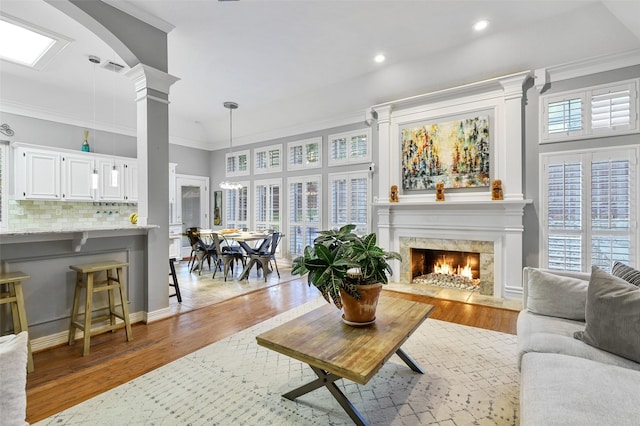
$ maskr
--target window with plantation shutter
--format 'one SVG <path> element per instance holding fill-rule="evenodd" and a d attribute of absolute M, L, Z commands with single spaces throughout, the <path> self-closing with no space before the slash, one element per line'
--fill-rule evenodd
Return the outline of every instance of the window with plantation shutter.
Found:
<path fill-rule="evenodd" d="M 640 125 L 638 91 L 640 79 L 636 79 L 617 83 L 595 86 L 579 90 L 542 96 L 540 104 L 540 143 L 556 142 L 632 133 L 639 133 Z"/>
<path fill-rule="evenodd" d="M 254 182 L 255 204 L 254 217 L 255 229 L 260 230 L 270 230 L 281 231 L 280 218 L 280 188 L 282 184 L 281 179 L 274 179 L 272 180 L 262 180 Z"/>
<path fill-rule="evenodd" d="M 315 176 L 296 177 L 288 179 L 289 209 L 289 228 L 287 236 L 289 243 L 289 251 L 291 255 L 303 255 L 304 247 L 312 244 L 314 239 L 318 236 L 321 224 L 321 198 L 322 200 L 321 187 L 322 178 L 319 174 Z"/>
<path fill-rule="evenodd" d="M 225 175 L 226 177 L 243 176 L 249 175 L 249 151 L 245 150 L 226 154 L 226 166 Z"/>
<path fill-rule="evenodd" d="M 328 139 L 329 143 L 329 166 L 335 166 L 349 164 L 355 164 L 365 162 L 369 162 L 371 158 L 371 133 L 369 128 L 364 130 L 355 131 L 339 134 L 329 135 Z"/>
<path fill-rule="evenodd" d="M 330 228 L 337 228 L 350 223 L 355 224 L 357 232 L 368 232 L 369 228 L 369 177 L 367 172 L 358 172 L 356 173 L 334 174 L 329 174 L 329 181 L 331 193 L 330 200 Z"/>
<path fill-rule="evenodd" d="M 254 173 L 259 174 L 281 172 L 282 170 L 282 145 L 274 145 L 271 146 L 254 149 Z"/>
<path fill-rule="evenodd" d="M 294 170 L 314 168 L 318 168 L 322 166 L 320 154 L 322 140 L 321 136 L 316 138 L 292 142 L 288 143 L 287 147 L 288 155 L 288 160 L 287 165 L 288 170 Z"/>
<path fill-rule="evenodd" d="M 552 269 L 588 272 L 593 264 L 609 271 L 614 261 L 620 261 L 632 265 L 638 265 L 638 172 L 637 161 L 640 148 L 615 148 L 606 150 L 595 150 L 558 154 L 541 154 L 542 179 L 541 192 L 543 226 L 542 230 L 544 267 Z"/>
<path fill-rule="evenodd" d="M 248 182 L 239 182 L 244 186 L 240 189 L 235 190 L 225 190 L 226 194 L 226 228 L 235 228 L 240 229 L 245 228 L 249 228 L 249 219 L 248 215 L 249 209 L 249 195 Z"/>

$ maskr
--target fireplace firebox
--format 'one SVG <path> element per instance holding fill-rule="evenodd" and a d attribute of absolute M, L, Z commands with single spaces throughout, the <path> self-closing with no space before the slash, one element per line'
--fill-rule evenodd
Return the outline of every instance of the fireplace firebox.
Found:
<path fill-rule="evenodd" d="M 410 248 L 411 270 L 411 282 L 413 283 L 434 285 L 444 287 L 456 288 L 475 291 L 479 290 L 480 284 L 480 253 L 473 252 L 446 250 L 439 250 L 420 248 Z"/>

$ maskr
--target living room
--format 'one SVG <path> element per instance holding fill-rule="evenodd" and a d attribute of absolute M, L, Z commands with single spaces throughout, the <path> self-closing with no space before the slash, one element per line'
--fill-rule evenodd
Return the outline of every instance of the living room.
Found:
<path fill-rule="evenodd" d="M 167 212 L 165 193 L 169 193 L 169 170 L 153 166 L 164 162 L 177 164 L 176 174 L 208 178 L 205 221 L 195 225 L 205 228 L 277 228 L 286 233 L 280 256 L 291 260 L 309 240 L 293 238 L 296 224 L 290 217 L 289 185 L 308 185 L 313 177 L 319 181 L 322 215 L 316 228 L 329 229 L 341 223 L 333 218 L 332 190 L 341 180 L 366 183 L 363 231 L 377 232 L 380 244 L 391 250 L 408 250 L 417 238 L 423 247 L 443 238 L 492 242 L 491 286 L 491 297 L 518 300 L 523 296 L 522 267 L 548 267 L 559 259 L 547 250 L 556 236 L 546 228 L 545 165 L 573 155 L 589 155 L 620 148 L 620 155 L 638 151 L 637 95 L 640 66 L 640 36 L 633 22 L 634 2 L 562 2 L 563 14 L 539 2 L 522 2 L 534 16 L 522 24 L 522 33 L 505 24 L 486 33 L 419 57 L 404 66 L 375 69 L 365 79 L 334 85 L 331 90 L 308 89 L 315 99 L 304 106 L 276 103 L 259 113 L 242 98 L 223 90 L 225 100 L 239 101 L 240 107 L 231 114 L 218 100 L 207 107 L 216 118 L 215 132 L 172 115 L 170 87 L 180 88 L 164 65 L 139 61 L 160 71 L 160 77 L 147 69 L 146 91 L 153 90 L 164 106 L 157 115 L 154 103 L 143 106 L 133 100 L 132 73 L 113 84 L 130 91 L 128 101 L 110 99 L 111 75 L 101 82 L 97 104 L 106 113 L 96 126 L 92 97 L 92 67 L 86 57 L 99 51 L 84 45 L 83 71 L 89 92 L 67 92 L 82 114 L 58 106 L 50 94 L 67 91 L 47 88 L 43 79 L 26 78 L 3 61 L 0 122 L 9 126 L 11 134 L 3 132 L 2 155 L 2 243 L 0 249 L 3 270 L 27 269 L 32 276 L 28 310 L 34 322 L 33 339 L 42 339 L 40 348 L 59 343 L 54 337 L 68 327 L 68 306 L 54 306 L 36 295 L 43 291 L 64 294 L 68 291 L 68 266 L 76 255 L 97 256 L 103 252 L 124 253 L 131 265 L 129 281 L 137 283 L 130 299 L 137 321 L 152 322 L 169 316 L 169 300 L 164 271 L 153 259 L 166 258 L 172 212 Z M 79 151 L 85 129 L 97 153 L 138 159 L 140 192 L 137 204 L 123 201 L 82 209 L 87 203 L 66 203 L 67 209 L 49 208 L 63 202 L 18 201 L 14 192 L 12 150 L 21 144 Z M 445 201 L 436 203 L 435 188 L 404 186 L 400 179 L 407 168 L 401 157 L 401 131 L 483 116 L 488 117 L 490 137 L 490 179 L 474 188 L 445 188 Z M 544 134 L 544 107 L 560 96 L 590 93 L 627 84 L 635 95 L 635 128 L 632 108 L 630 125 L 605 136 L 599 132 L 562 139 Z M 25 241 L 25 236 L 9 236 L 30 227 L 60 225 L 52 209 L 69 220 L 127 224 L 130 213 L 139 212 L 139 233 L 100 235 L 69 233 L 63 243 L 48 235 L 44 241 Z M 276 151 L 283 160 L 296 147 L 307 147 L 319 140 L 321 165 L 295 168 L 281 161 L 280 168 L 255 173 L 258 156 Z M 362 133 L 367 136 L 367 155 L 351 162 L 331 164 L 333 141 Z M 230 214 L 240 206 L 228 190 L 222 193 L 223 221 L 215 226 L 213 215 L 218 184 L 227 178 L 243 183 L 248 192 L 234 194 L 249 201 L 247 216 Z M 123 11 L 106 3 L 82 10 L 108 28 L 123 19 Z M 278 203 L 271 203 L 267 217 L 259 220 L 258 191 L 277 188 Z M 627 264 L 639 267 L 637 227 L 616 236 L 629 239 Z M 228 172 L 227 163 L 247 152 L 249 174 Z M 17 2 L 3 1 L 2 12 L 29 20 Z M 497 179 L 502 180 L 503 199 L 493 201 L 488 184 Z M 230 16 L 250 10 L 252 2 L 241 1 L 215 5 L 243 7 Z M 408 266 L 402 262 L 394 271 L 393 281 L 404 281 Z M 169 51 L 168 65 L 185 82 L 193 71 L 177 72 Z M 32 24 L 47 28 L 47 19 L 34 11 Z M 110 122 L 114 101 L 122 115 L 119 123 Z M 43 2 L 51 15 L 69 7 Z M 390 201 L 392 185 L 399 186 L 399 202 Z M 379 88 L 358 98 L 351 90 L 364 92 L 363 87 Z M 180 33 L 180 25 L 168 35 L 169 46 Z M 343 106 L 336 96 L 340 91 L 349 92 Z M 577 268 L 585 272 L 590 262 L 583 258 Z M 313 120 L 299 115 L 302 109 L 318 117 Z M 631 211 L 633 223 L 638 213 L 637 200 Z M 568 255 L 560 261 L 569 264 L 575 259 Z M 126 49 L 112 59 L 121 60 Z M 35 243 L 39 254 L 32 260 Z M 125 72 L 132 71 L 127 58 Z M 152 74 L 164 83 L 152 82 Z M 568 25 L 576 31 L 567 36 Z"/>

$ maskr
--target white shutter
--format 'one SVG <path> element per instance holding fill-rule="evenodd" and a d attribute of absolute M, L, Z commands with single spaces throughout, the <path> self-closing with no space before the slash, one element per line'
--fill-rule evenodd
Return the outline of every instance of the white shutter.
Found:
<path fill-rule="evenodd" d="M 315 176 L 296 177 L 288 179 L 289 195 L 289 225 L 287 237 L 289 244 L 289 253 L 292 255 L 303 255 L 304 247 L 312 244 L 314 239 L 318 236 L 321 220 L 321 207 L 320 203 L 321 197 L 321 187 L 322 175 L 313 175 Z"/>
<path fill-rule="evenodd" d="M 631 87 L 627 86 L 620 86 L 616 87 L 594 91 L 591 101 L 591 125 L 593 129 L 603 129 L 607 130 L 622 129 L 628 129 L 631 122 Z"/>
<path fill-rule="evenodd" d="M 337 228 L 352 223 L 356 225 L 356 230 L 360 232 L 368 232 L 369 226 L 369 177 L 367 172 L 355 172 L 354 173 L 336 174 L 330 174 L 329 177 L 331 188 L 331 207 L 330 205 L 331 217 L 330 224 L 332 228 Z"/>
<path fill-rule="evenodd" d="M 336 166 L 348 164 L 356 164 L 370 161 L 371 155 L 371 133 L 370 129 L 365 129 L 339 134 L 329 135 L 329 166 Z"/>
<path fill-rule="evenodd" d="M 553 102 L 549 102 L 547 109 L 547 128 L 549 134 L 564 133 L 571 133 L 583 130 L 583 99 L 579 97 L 571 99 L 565 99 Z"/>

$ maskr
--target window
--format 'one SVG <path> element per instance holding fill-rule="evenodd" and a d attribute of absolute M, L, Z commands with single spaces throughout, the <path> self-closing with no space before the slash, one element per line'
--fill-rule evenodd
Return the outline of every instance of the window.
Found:
<path fill-rule="evenodd" d="M 358 173 L 329 174 L 329 182 L 331 194 L 330 199 L 330 228 L 337 228 L 350 223 L 357 225 L 356 231 L 363 232 L 369 232 L 369 178 L 367 172 L 356 172 Z"/>
<path fill-rule="evenodd" d="M 8 149 L 8 145 L 0 141 L 0 229 L 6 228 L 8 223 L 7 218 L 8 220 L 7 212 L 8 208 L 7 204 L 8 186 Z"/>
<path fill-rule="evenodd" d="M 291 142 L 287 145 L 288 149 L 288 170 L 293 170 L 313 168 L 317 168 L 322 166 L 321 157 L 321 146 L 322 140 L 321 136 L 316 138 L 293 142 Z"/>
<path fill-rule="evenodd" d="M 281 159 L 282 145 L 275 145 L 267 147 L 259 148 L 254 149 L 254 173 L 258 174 L 280 172 L 282 171 L 282 163 Z"/>
<path fill-rule="evenodd" d="M 243 176 L 249 175 L 250 171 L 249 164 L 249 150 L 226 154 L 226 177 Z"/>
<path fill-rule="evenodd" d="M 637 133 L 639 129 L 638 106 L 638 86 L 640 79 L 613 84 L 596 86 L 578 91 L 566 92 L 541 97 L 541 138 L 540 142 L 544 143 L 598 137 L 619 134 Z"/>
<path fill-rule="evenodd" d="M 638 173 L 637 168 L 638 148 L 617 148 L 615 149 L 558 154 L 543 154 L 541 160 L 543 181 L 541 198 L 543 224 L 542 229 L 544 266 L 551 269 L 589 272 L 592 264 L 609 271 L 614 260 L 633 265 L 637 264 L 638 237 L 637 233 Z"/>
<path fill-rule="evenodd" d="M 248 182 L 239 182 L 244 186 L 240 189 L 236 190 L 226 190 L 226 227 L 240 229 L 245 228 L 249 228 L 249 219 L 248 215 L 249 209 L 249 195 Z"/>
<path fill-rule="evenodd" d="M 332 166 L 361 163 L 370 161 L 371 155 L 371 131 L 368 129 L 358 131 L 339 134 L 329 136 L 329 165 Z"/>
<path fill-rule="evenodd" d="M 321 190 L 321 185 L 322 177 L 319 175 L 311 176 L 291 178 L 288 181 L 289 193 L 289 229 L 288 233 L 289 245 L 289 251 L 291 255 L 302 255 L 305 246 L 312 244 L 314 239 L 318 236 L 321 224 L 321 201 L 322 197 Z"/>
<path fill-rule="evenodd" d="M 71 40 L 61 35 L 31 24 L 6 14 L 0 12 L 0 38 L 3 42 L 0 46 L 0 58 L 12 62 L 39 70 L 43 69 L 46 64 L 69 44 Z"/>
<path fill-rule="evenodd" d="M 272 229 L 276 231 L 280 231 L 280 195 L 281 179 L 275 179 L 271 180 L 255 181 L 255 229 L 262 230 Z"/>

